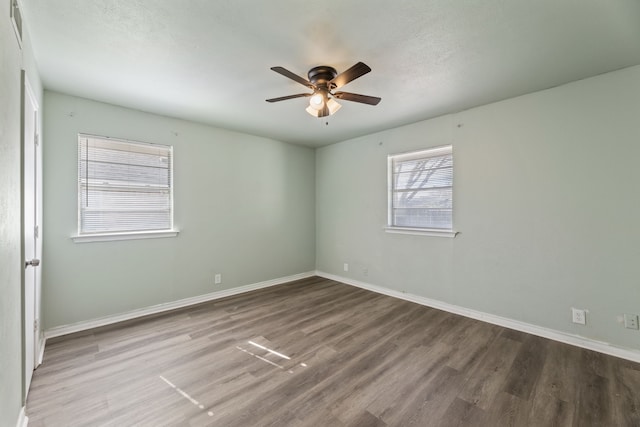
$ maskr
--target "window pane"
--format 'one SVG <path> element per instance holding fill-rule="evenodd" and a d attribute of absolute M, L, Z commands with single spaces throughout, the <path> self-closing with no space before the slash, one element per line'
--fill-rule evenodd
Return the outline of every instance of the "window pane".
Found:
<path fill-rule="evenodd" d="M 170 229 L 171 225 L 169 219 L 169 211 L 149 212 L 143 212 L 128 211 L 120 212 L 116 211 L 86 210 L 83 213 L 81 226 L 84 233 L 101 233 L 119 231 L 142 231 Z"/>
<path fill-rule="evenodd" d="M 112 163 L 90 161 L 87 168 L 87 162 L 81 160 L 80 167 L 80 172 L 84 182 L 106 184 L 117 185 L 140 186 L 152 186 L 169 188 L 170 184 L 170 176 L 168 168 L 161 168 L 135 165 Z"/>
<path fill-rule="evenodd" d="M 90 136 L 79 135 L 78 165 L 79 193 L 78 197 L 79 209 L 79 233 L 117 232 L 155 230 L 167 230 L 172 228 L 172 147 L 160 145 L 140 143 Z"/>
<path fill-rule="evenodd" d="M 395 192 L 393 196 L 393 206 L 399 208 L 443 208 L 452 209 L 452 188 L 447 188 L 445 189 L 434 189 L 414 191 L 414 190 L 399 192 Z"/>
<path fill-rule="evenodd" d="M 396 209 L 393 209 L 393 221 L 395 226 L 429 228 L 448 229 L 452 229 L 452 209 L 438 209 L 416 208 L 400 208 Z"/>
<path fill-rule="evenodd" d="M 83 187 L 80 196 L 83 209 L 87 209 L 140 210 L 166 210 L 170 208 L 170 201 L 168 197 L 168 191 L 158 191 L 152 192 L 120 190 L 107 187 L 103 189 Z"/>
<path fill-rule="evenodd" d="M 420 169 L 430 169 L 442 167 L 452 167 L 453 165 L 452 157 L 449 153 L 448 155 L 417 159 L 407 160 L 404 161 L 400 160 L 395 163 L 394 173 L 417 170 Z"/>
<path fill-rule="evenodd" d="M 394 175 L 395 188 L 398 190 L 407 189 L 414 189 L 440 187 L 451 186 L 453 173 L 453 169 L 449 167 L 444 169 L 422 170 L 406 172 L 395 174 Z"/>
<path fill-rule="evenodd" d="M 390 181 L 391 185 L 390 194 L 390 226 L 447 229 L 452 229 L 453 195 L 453 158 L 450 146 L 404 154 L 390 157 Z"/>

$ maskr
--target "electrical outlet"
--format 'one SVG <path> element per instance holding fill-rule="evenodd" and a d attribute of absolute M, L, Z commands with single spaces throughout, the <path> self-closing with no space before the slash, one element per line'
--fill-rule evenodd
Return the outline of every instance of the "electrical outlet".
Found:
<path fill-rule="evenodd" d="M 582 309 L 572 308 L 572 319 L 573 323 L 585 325 L 586 323 L 586 311 Z"/>
<path fill-rule="evenodd" d="M 367 267 L 363 267 L 363 275 L 366 277 L 368 277 L 368 274 L 369 272 Z"/>
<path fill-rule="evenodd" d="M 349 265 L 348 263 L 344 263 L 343 268 L 345 272 L 348 272 L 349 270 Z"/>
<path fill-rule="evenodd" d="M 221 284 L 222 282 L 222 278 L 221 274 L 215 274 L 214 279 L 214 284 Z"/>
<path fill-rule="evenodd" d="M 624 324 L 625 328 L 632 329 L 639 329 L 638 316 L 639 315 L 631 314 L 624 314 Z"/>

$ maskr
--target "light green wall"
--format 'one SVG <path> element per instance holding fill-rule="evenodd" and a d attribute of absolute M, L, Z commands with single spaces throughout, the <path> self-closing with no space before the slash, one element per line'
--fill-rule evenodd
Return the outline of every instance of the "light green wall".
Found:
<path fill-rule="evenodd" d="M 317 150 L 316 163 L 317 270 L 409 293 L 633 349 L 640 349 L 640 332 L 623 328 L 617 317 L 624 313 L 640 313 L 640 194 L 638 187 L 640 180 L 640 67 L 632 67 L 548 90 L 335 144 Z M 386 180 L 386 155 L 446 144 L 454 144 L 454 228 L 461 233 L 454 239 L 384 233 L 387 203 Z M 589 309 L 587 326 L 571 324 L 570 307 Z M 349 273 L 342 270 L 344 262 L 351 264 Z"/>
<path fill-rule="evenodd" d="M 45 133 L 47 141 L 44 152 L 44 257 L 43 310 L 46 329 L 121 313 L 157 304 L 310 271 L 315 268 L 315 157 L 312 149 L 133 110 L 52 92 L 45 91 Z M 174 238 L 88 243 L 74 243 L 70 238 L 77 230 L 77 137 L 78 132 L 174 145 L 175 224 L 181 234 Z M 215 273 L 223 274 L 223 285 L 213 285 Z"/>
<path fill-rule="evenodd" d="M 27 27 L 23 27 L 23 46 L 20 50 L 9 16 L 10 2 L 4 2 L 1 7 L 0 34 L 0 368 L 0 427 L 15 427 L 23 402 L 23 367 L 22 346 L 23 340 L 22 317 L 22 306 L 21 191 L 21 142 L 20 138 L 21 118 L 21 69 L 25 69 L 37 100 L 41 102 L 42 94 L 41 85 L 32 52 Z"/>

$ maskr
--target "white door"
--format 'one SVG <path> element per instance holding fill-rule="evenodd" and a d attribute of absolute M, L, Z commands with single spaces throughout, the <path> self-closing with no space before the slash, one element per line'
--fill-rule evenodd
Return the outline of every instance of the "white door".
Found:
<path fill-rule="evenodd" d="M 40 223 L 42 217 L 41 213 L 42 199 L 41 192 L 42 188 L 41 171 L 41 150 L 38 131 L 38 109 L 37 102 L 27 81 L 24 70 L 22 74 L 23 88 L 23 112 L 22 142 L 23 150 L 23 204 L 24 226 L 23 230 L 25 271 L 24 280 L 24 305 L 23 309 L 24 321 L 25 397 L 29 388 L 40 350 L 39 300 L 40 296 L 40 256 L 42 248 Z"/>

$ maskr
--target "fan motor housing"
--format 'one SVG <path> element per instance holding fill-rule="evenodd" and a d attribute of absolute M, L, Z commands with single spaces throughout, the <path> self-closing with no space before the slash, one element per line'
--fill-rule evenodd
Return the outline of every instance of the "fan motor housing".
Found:
<path fill-rule="evenodd" d="M 311 83 L 317 86 L 325 86 L 333 79 L 337 76 L 337 71 L 333 67 L 327 66 L 318 66 L 309 70 L 308 74 L 308 78 Z"/>

